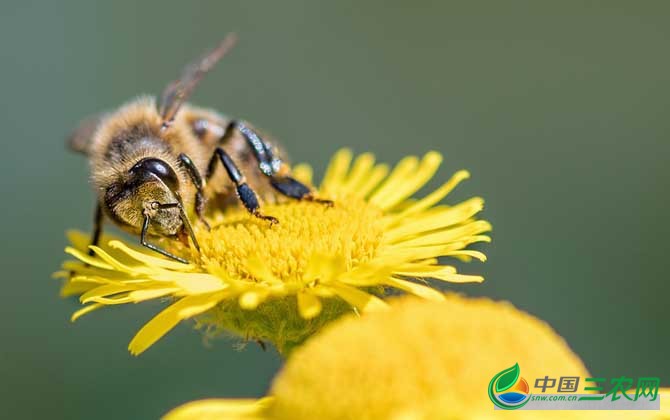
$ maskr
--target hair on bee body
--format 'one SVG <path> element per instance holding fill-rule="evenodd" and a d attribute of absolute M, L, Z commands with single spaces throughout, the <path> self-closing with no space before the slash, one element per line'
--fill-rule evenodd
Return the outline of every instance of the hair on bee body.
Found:
<path fill-rule="evenodd" d="M 165 237 L 180 240 L 195 249 L 199 248 L 189 215 L 194 213 L 201 224 L 208 228 L 205 216 L 208 202 L 228 204 L 237 200 L 254 216 L 274 224 L 278 219 L 261 212 L 261 199 L 273 201 L 283 196 L 295 199 L 316 201 L 330 206 L 332 202 L 316 198 L 310 188 L 294 179 L 277 143 L 262 136 L 249 123 L 225 118 L 216 111 L 192 106 L 186 101 L 205 74 L 232 49 L 238 39 L 231 33 L 218 46 L 184 69 L 180 78 L 170 83 L 164 90 L 159 103 L 151 96 L 142 96 L 113 111 L 96 115 L 83 121 L 68 140 L 71 148 L 86 155 L 89 159 L 92 183 L 97 194 L 97 201 L 91 245 L 98 245 L 104 220 L 109 220 L 121 228 L 138 236 L 141 244 L 167 257 L 185 263 L 189 262 L 151 243 L 149 237 Z"/>

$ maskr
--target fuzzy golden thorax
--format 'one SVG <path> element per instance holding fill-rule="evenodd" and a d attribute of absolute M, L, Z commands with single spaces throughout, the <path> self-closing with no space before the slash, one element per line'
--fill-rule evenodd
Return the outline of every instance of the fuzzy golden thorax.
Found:
<path fill-rule="evenodd" d="M 197 138 L 192 132 L 184 120 L 178 119 L 166 130 L 161 129 L 162 120 L 157 111 L 154 98 L 148 97 L 140 97 L 106 116 L 100 123 L 92 138 L 89 152 L 92 180 L 95 187 L 100 191 L 125 175 L 140 160 L 147 157 L 156 158 L 166 162 L 179 177 L 180 186 L 188 185 L 187 175 L 178 163 L 178 153 L 187 153 L 200 169 L 205 166 L 208 159 Z"/>

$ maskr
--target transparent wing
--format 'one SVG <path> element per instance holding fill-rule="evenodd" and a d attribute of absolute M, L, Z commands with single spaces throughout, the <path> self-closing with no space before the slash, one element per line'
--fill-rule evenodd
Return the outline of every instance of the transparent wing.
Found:
<path fill-rule="evenodd" d="M 94 135 L 101 121 L 106 117 L 107 113 L 102 112 L 102 113 L 95 114 L 88 117 L 81 121 L 78 127 L 71 133 L 66 142 L 70 149 L 77 152 L 87 155 Z"/>
<path fill-rule="evenodd" d="M 174 118 L 182 104 L 186 101 L 205 74 L 233 48 L 237 41 L 237 36 L 231 32 L 222 40 L 217 47 L 208 52 L 199 59 L 185 67 L 180 78 L 170 83 L 162 93 L 159 108 L 159 112 L 163 120 L 163 126 L 168 127 Z"/>

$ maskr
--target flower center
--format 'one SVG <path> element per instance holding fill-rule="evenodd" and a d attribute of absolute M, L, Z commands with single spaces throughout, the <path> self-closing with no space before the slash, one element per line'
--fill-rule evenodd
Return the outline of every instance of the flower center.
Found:
<path fill-rule="evenodd" d="M 349 198 L 345 200 L 338 200 L 332 208 L 320 203 L 294 201 L 281 204 L 266 204 L 262 209 L 263 213 L 277 218 L 280 222 L 274 225 L 249 215 L 244 209 L 232 208 L 214 218 L 211 231 L 200 229 L 197 233 L 200 246 L 200 265 L 207 267 L 215 266 L 237 279 L 256 280 L 249 268 L 250 259 L 257 259 L 278 279 L 287 282 L 301 278 L 313 255 L 342 258 L 348 269 L 373 258 L 382 237 L 382 229 L 380 223 L 381 211 L 358 198 Z"/>

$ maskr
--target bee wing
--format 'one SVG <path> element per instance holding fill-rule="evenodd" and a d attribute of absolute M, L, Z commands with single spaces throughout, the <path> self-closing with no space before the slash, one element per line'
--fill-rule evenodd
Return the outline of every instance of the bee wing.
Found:
<path fill-rule="evenodd" d="M 91 143 L 96 130 L 100 123 L 108 114 L 103 112 L 88 117 L 81 121 L 79 125 L 70 135 L 67 139 L 67 144 L 71 150 L 87 155 L 89 151 L 89 147 Z"/>
<path fill-rule="evenodd" d="M 164 127 L 167 127 L 174 118 L 179 109 L 193 91 L 200 81 L 209 70 L 230 51 L 237 41 L 237 36 L 231 32 L 222 40 L 217 47 L 207 53 L 199 59 L 185 67 L 180 78 L 170 83 L 164 90 L 161 96 L 159 112 L 163 120 Z"/>

